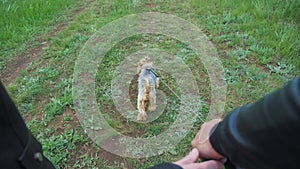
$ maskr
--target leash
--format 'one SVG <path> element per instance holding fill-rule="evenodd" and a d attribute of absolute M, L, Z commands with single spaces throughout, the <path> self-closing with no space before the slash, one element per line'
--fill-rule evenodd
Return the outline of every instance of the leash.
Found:
<path fill-rule="evenodd" d="M 160 79 L 160 83 L 161 81 L 173 94 L 178 98 L 180 98 L 179 95 L 174 92 L 168 84 L 163 81 L 163 79 Z M 148 70 L 154 75 L 158 78 L 159 78 L 159 75 L 156 73 L 154 68 L 148 68 L 150 69 L 146 69 Z"/>
<path fill-rule="evenodd" d="M 148 68 L 150 69 L 146 69 L 148 70 L 158 78 L 159 78 L 158 74 L 156 73 L 154 68 Z"/>
<path fill-rule="evenodd" d="M 177 98 L 180 98 L 179 95 L 178 95 L 170 88 L 168 84 L 166 84 L 163 80 L 159 80 L 174 94 Z"/>

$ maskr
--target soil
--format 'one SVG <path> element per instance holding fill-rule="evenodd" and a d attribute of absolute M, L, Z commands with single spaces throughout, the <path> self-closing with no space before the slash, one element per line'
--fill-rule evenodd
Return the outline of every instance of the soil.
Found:
<path fill-rule="evenodd" d="M 9 85 L 12 82 L 17 78 L 22 70 L 26 69 L 28 65 L 40 57 L 42 53 L 42 49 L 48 45 L 42 38 L 39 38 L 38 41 L 39 41 L 39 45 L 30 49 L 28 56 L 23 56 L 23 54 L 19 54 L 16 56 L 8 63 L 6 65 L 7 68 L 2 72 L 0 78 L 5 86 Z"/>

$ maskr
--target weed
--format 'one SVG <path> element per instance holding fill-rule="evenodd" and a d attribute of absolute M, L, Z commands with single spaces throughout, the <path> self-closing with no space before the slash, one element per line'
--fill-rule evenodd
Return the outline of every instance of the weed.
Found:
<path fill-rule="evenodd" d="M 285 63 L 287 62 L 278 62 L 277 65 L 271 66 L 273 65 L 267 65 L 267 66 L 271 73 L 279 74 L 287 77 L 290 77 L 290 73 L 293 71 L 294 67 L 293 65 L 287 64 Z"/>
<path fill-rule="evenodd" d="M 84 143 L 84 140 L 81 135 L 77 130 L 73 130 L 73 129 L 57 135 L 53 135 L 46 139 L 41 142 L 42 143 L 45 154 L 58 168 L 62 168 L 66 167 L 68 156 L 69 156 L 71 152 L 75 152 L 77 148 L 76 144 L 79 143 Z"/>

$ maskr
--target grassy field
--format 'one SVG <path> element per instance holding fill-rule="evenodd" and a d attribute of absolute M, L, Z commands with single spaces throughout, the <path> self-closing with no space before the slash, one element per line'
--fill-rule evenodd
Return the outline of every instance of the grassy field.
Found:
<path fill-rule="evenodd" d="M 22 1 L 10 1 L 2 0 L 0 7 L 0 69 L 4 72 L 12 59 L 19 57 L 30 57 L 30 49 L 40 45 L 39 39 L 43 38 L 47 45 L 43 47 L 41 54 L 32 63 L 27 65 L 10 84 L 6 86 L 12 98 L 13 98 L 31 131 L 43 145 L 44 152 L 58 168 L 147 168 L 155 164 L 167 161 L 174 161 L 182 157 L 191 149 L 190 144 L 201 124 L 201 118 L 197 119 L 192 129 L 176 148 L 168 151 L 159 156 L 142 159 L 136 159 L 122 158 L 106 152 L 91 141 L 75 115 L 72 94 L 72 82 L 75 63 L 80 51 L 87 40 L 99 29 L 110 22 L 127 15 L 144 12 L 158 12 L 172 14 L 182 18 L 199 27 L 216 47 L 225 72 L 225 77 L 228 87 L 225 111 L 229 112 L 233 109 L 244 104 L 252 102 L 269 92 L 283 85 L 289 80 L 300 74 L 300 15 L 300 0 L 258 0 L 250 1 L 228 0 L 224 1 L 218 0 L 187 0 L 164 1 L 154 0 L 149 1 L 141 0 L 107 0 L 91 1 L 87 0 L 43 1 L 26 0 Z M 169 88 L 177 91 L 177 86 L 172 77 L 159 71 L 162 79 L 168 86 L 162 84 L 160 89 L 164 91 L 168 100 L 164 112 L 161 117 L 150 123 L 140 124 L 129 121 L 119 114 L 114 105 L 111 94 L 111 82 L 115 69 L 127 55 L 145 48 L 159 48 L 178 56 L 188 65 L 196 79 L 198 87 L 205 105 L 199 112 L 208 113 L 210 97 L 209 78 L 206 70 L 199 58 L 187 45 L 174 39 L 161 35 L 148 35 L 131 36 L 121 41 L 110 50 L 99 65 L 96 77 L 96 95 L 99 106 L 109 124 L 123 134 L 138 137 L 147 137 L 157 135 L 166 130 L 174 121 L 179 110 L 178 105 L 179 100 Z M 137 85 L 133 83 L 130 87 L 134 106 Z M 64 28 L 55 32 L 55 36 L 51 35 L 57 25 L 64 24 Z"/>
<path fill-rule="evenodd" d="M 0 52 L 1 57 L 0 64 L 0 69 L 4 69 L 7 62 L 14 56 L 20 52 L 25 51 L 29 44 L 34 45 L 38 45 L 35 39 L 37 35 L 45 31 L 51 30 L 56 23 L 64 19 L 66 17 L 61 15 L 67 15 L 67 13 L 62 13 L 67 10 L 75 7 L 74 3 L 77 2 L 77 8 L 79 4 L 76 0 L 71 0 L 61 1 L 55 0 L 51 1 L 33 0 L 26 0 L 22 1 L 12 0 L 2 0 L 0 3 L 0 14 L 1 12 L 0 21 L 0 42 L 1 40 L 0 48 L 2 49 Z"/>

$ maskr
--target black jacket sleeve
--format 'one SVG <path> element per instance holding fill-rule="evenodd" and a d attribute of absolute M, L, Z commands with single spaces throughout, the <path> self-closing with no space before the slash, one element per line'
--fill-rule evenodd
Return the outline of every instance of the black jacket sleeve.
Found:
<path fill-rule="evenodd" d="M 259 100 L 258 102 L 238 108 L 225 117 L 223 121 L 219 123 L 215 130 L 210 137 L 210 141 L 215 150 L 230 160 L 237 168 L 250 169 L 294 169 L 299 168 L 300 150 L 300 81 L 299 78 L 291 81 L 287 86 L 272 93 Z"/>
<path fill-rule="evenodd" d="M 181 169 L 183 168 L 175 164 L 171 163 L 162 163 L 164 164 L 160 164 L 152 167 L 149 169 Z"/>
<path fill-rule="evenodd" d="M 16 107 L 10 98 L 1 82 L 0 83 L 0 168 L 3 169 L 50 169 L 56 169 L 47 158 L 43 154 L 42 148 L 40 144 L 32 135 L 27 128 L 25 124 Z"/>

